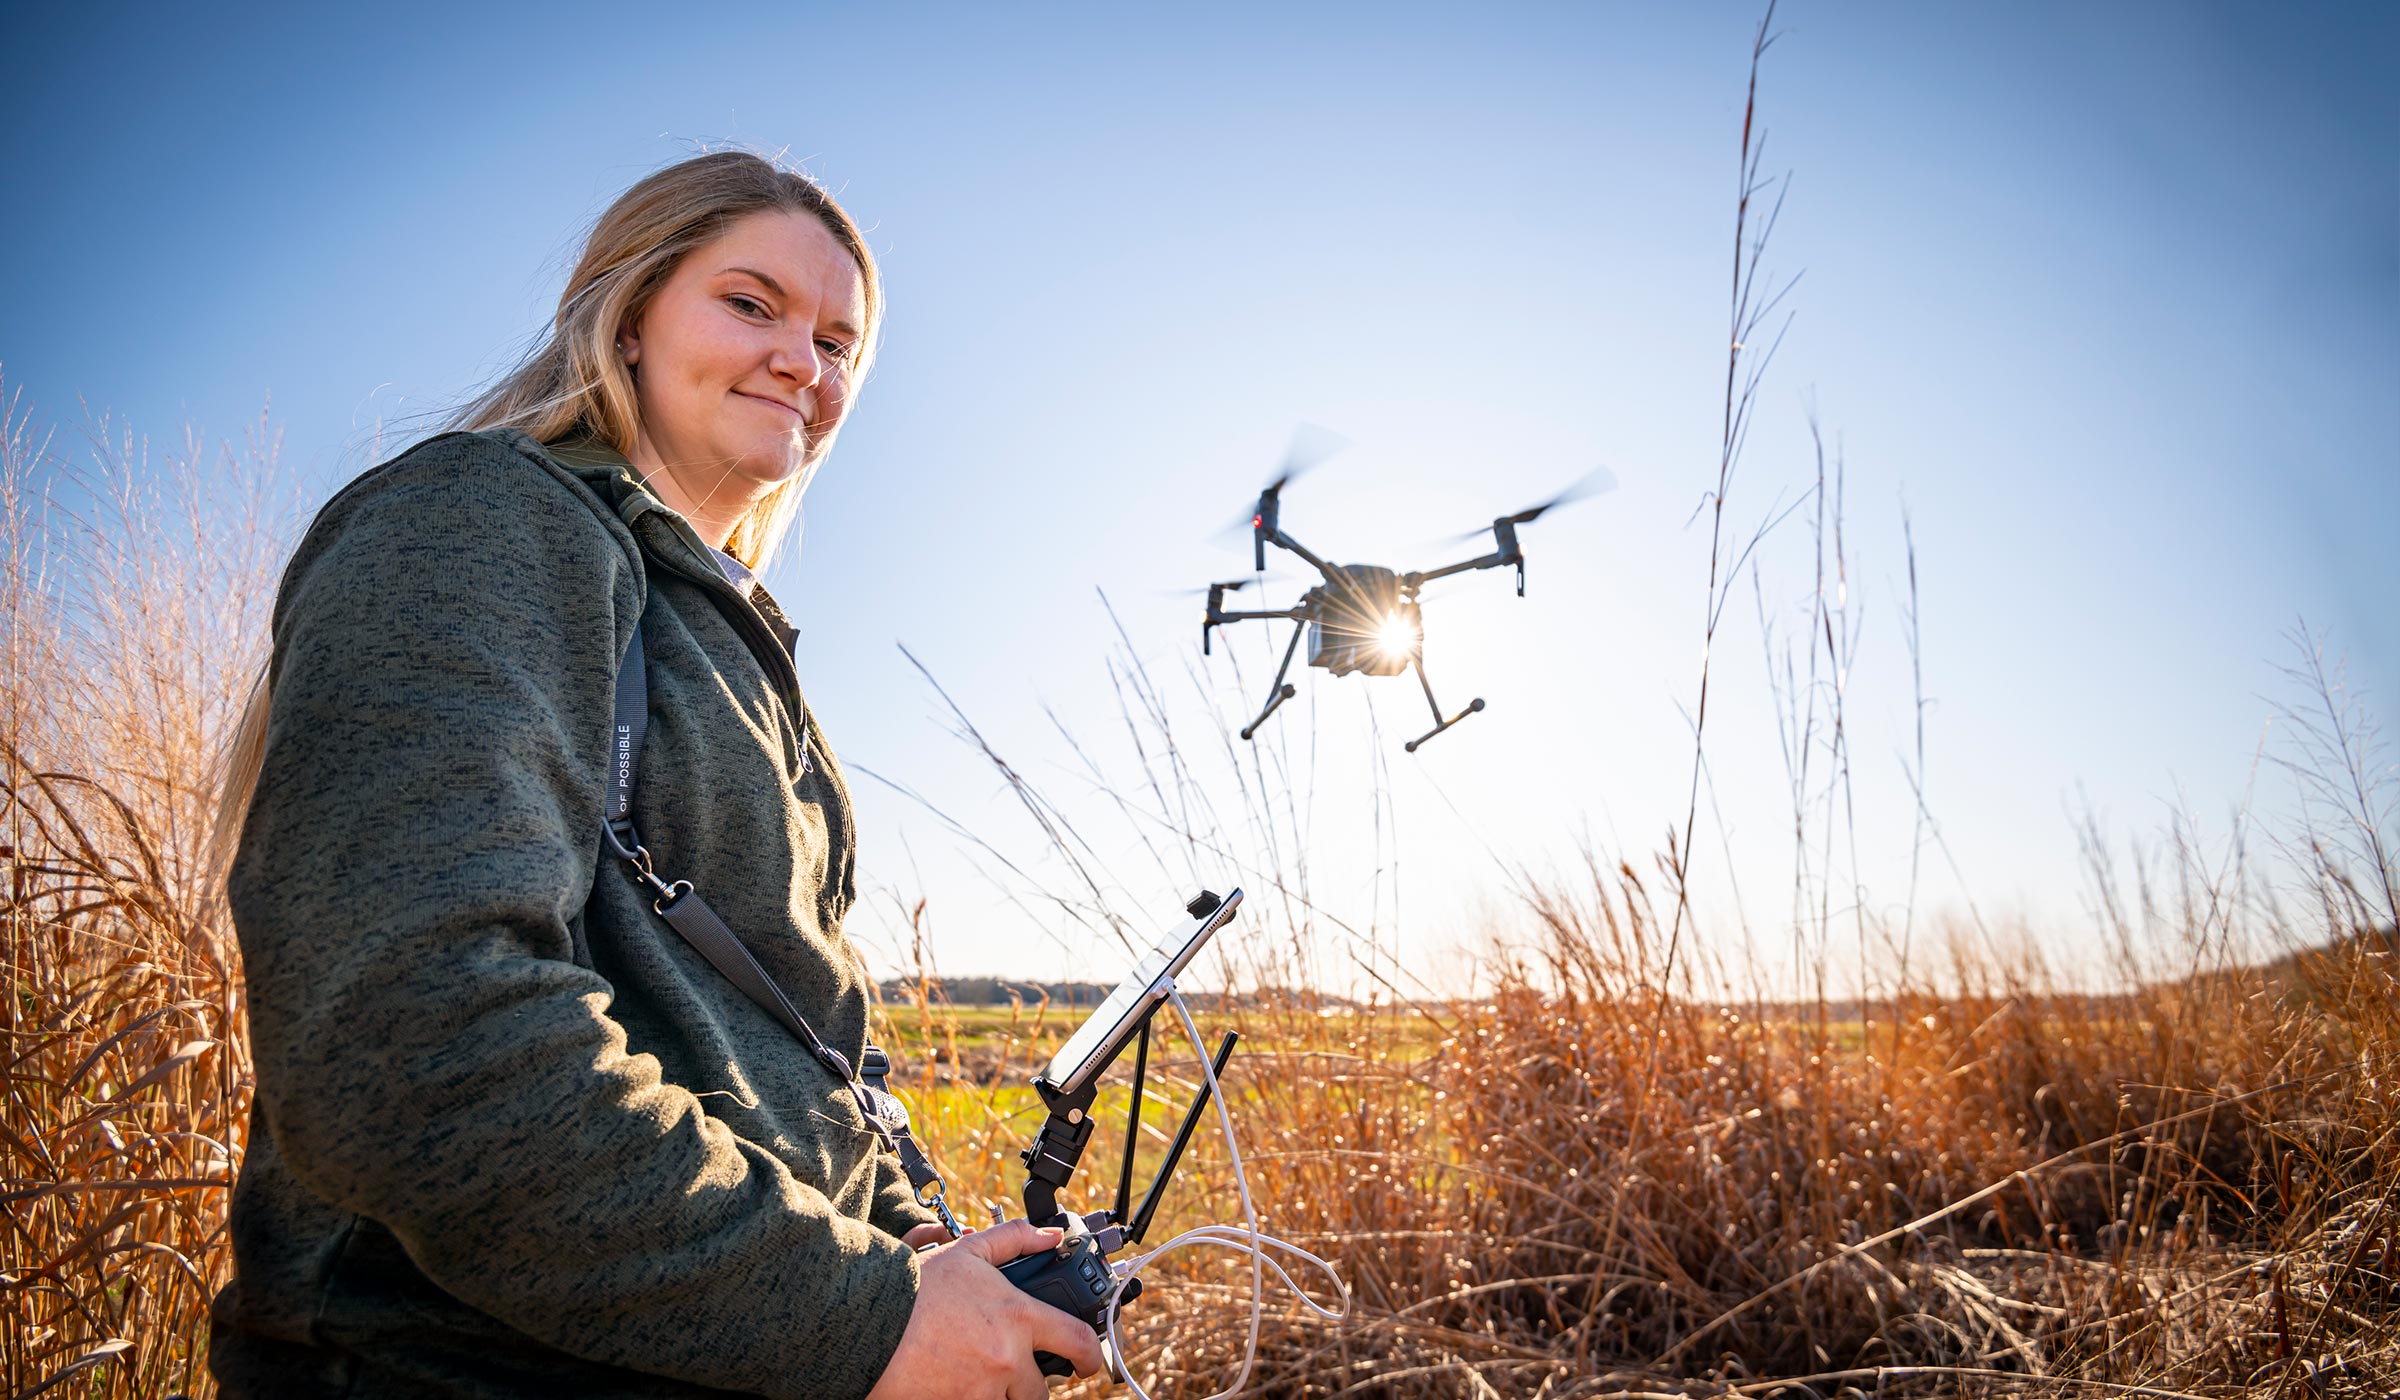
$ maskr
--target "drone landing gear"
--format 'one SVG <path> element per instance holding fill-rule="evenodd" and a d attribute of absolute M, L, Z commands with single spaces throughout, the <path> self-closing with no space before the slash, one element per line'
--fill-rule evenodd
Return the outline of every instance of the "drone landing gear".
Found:
<path fill-rule="evenodd" d="M 1482 711 L 1485 707 L 1484 699 L 1477 697 L 1465 709 L 1445 720 L 1420 660 L 1412 660 L 1412 666 L 1420 681 L 1436 724 L 1433 729 L 1404 745 L 1404 751 L 1410 753 L 1470 715 Z"/>
<path fill-rule="evenodd" d="M 1249 725 L 1240 731 L 1240 737 L 1245 741 L 1250 740 L 1255 732 L 1282 703 L 1296 695 L 1296 686 L 1286 683 L 1284 679 L 1300 641 L 1307 628 L 1307 622 L 1301 622 L 1297 626 L 1276 673 L 1271 695 L 1265 707 Z"/>

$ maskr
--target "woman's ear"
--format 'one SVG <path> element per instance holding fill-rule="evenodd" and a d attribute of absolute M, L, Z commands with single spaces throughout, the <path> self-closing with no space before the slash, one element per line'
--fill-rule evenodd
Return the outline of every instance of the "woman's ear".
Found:
<path fill-rule="evenodd" d="M 617 349 L 623 362 L 629 367 L 638 363 L 640 349 L 638 328 L 629 326 L 620 330 L 615 339 Z"/>

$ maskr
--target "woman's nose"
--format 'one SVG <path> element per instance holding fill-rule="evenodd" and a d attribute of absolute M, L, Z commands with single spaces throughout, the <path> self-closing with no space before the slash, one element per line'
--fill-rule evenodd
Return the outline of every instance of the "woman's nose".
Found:
<path fill-rule="evenodd" d="M 816 344 L 812 337 L 798 342 L 780 345 L 770 366 L 775 373 L 790 378 L 804 387 L 815 388 L 822 380 L 829 365 L 829 359 Z"/>

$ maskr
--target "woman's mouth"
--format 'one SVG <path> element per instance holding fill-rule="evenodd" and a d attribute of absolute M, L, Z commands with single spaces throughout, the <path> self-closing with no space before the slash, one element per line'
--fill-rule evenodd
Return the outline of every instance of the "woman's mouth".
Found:
<path fill-rule="evenodd" d="M 805 424 L 804 416 L 797 410 L 780 400 L 734 391 L 740 397 L 764 404 L 780 411 L 786 415 Z"/>

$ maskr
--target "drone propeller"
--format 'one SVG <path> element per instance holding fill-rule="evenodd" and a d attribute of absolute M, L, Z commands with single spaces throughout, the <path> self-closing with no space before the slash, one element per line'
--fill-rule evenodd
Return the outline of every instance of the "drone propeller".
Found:
<path fill-rule="evenodd" d="M 1498 518 L 1499 522 L 1514 524 L 1530 523 L 1551 509 L 1611 491 L 1617 486 L 1617 478 L 1604 466 L 1595 468 L 1552 497 L 1526 509 Z M 1492 528 L 1487 526 L 1449 538 L 1445 543 L 1454 544 L 1470 540 Z"/>
<path fill-rule="evenodd" d="M 1318 425 L 1303 422 L 1295 428 L 1282 465 L 1276 477 L 1264 488 L 1262 495 L 1273 496 L 1293 480 L 1337 454 L 1350 444 L 1348 438 Z"/>
<path fill-rule="evenodd" d="M 1221 527 L 1212 532 L 1208 538 L 1213 547 L 1231 551 L 1246 551 L 1249 547 L 1256 512 L 1253 510 L 1227 522 Z"/>
<path fill-rule="evenodd" d="M 1296 428 L 1280 474 L 1262 491 L 1251 521 L 1254 569 L 1264 571 L 1266 545 L 1279 531 L 1280 491 L 1300 474 L 1314 467 L 1347 445 L 1347 439 L 1319 426 L 1303 423 Z"/>
<path fill-rule="evenodd" d="M 1213 588 L 1219 588 L 1228 593 L 1238 591 L 1252 583 L 1273 584 L 1291 581 L 1293 576 L 1279 571 L 1272 571 L 1262 574 L 1255 574 L 1231 581 L 1188 588 L 1173 588 L 1155 590 L 1159 596 L 1189 597 L 1207 594 Z"/>
<path fill-rule="evenodd" d="M 1275 528 L 1281 490 L 1342 450 L 1350 440 L 1321 426 L 1303 422 L 1296 427 L 1275 476 L 1263 487 L 1252 508 L 1211 535 L 1211 542 L 1231 550 L 1249 546 L 1254 558 L 1254 568 L 1264 570 L 1264 532 Z"/>

